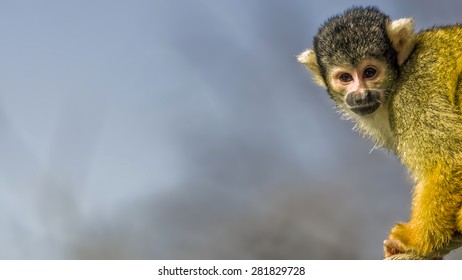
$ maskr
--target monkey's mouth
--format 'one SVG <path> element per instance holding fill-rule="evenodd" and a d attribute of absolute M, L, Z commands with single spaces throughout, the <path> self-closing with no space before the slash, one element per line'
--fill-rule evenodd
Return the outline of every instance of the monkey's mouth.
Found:
<path fill-rule="evenodd" d="M 346 95 L 345 101 L 351 111 L 359 115 L 365 115 L 370 114 L 377 110 L 381 103 L 381 95 L 380 91 L 374 90 L 367 90 L 360 92 L 351 92 Z"/>
<path fill-rule="evenodd" d="M 374 112 L 379 108 L 380 104 L 380 102 L 379 101 L 375 101 L 367 104 L 365 104 L 353 106 L 350 107 L 350 110 L 359 115 L 365 115 L 370 114 Z"/>

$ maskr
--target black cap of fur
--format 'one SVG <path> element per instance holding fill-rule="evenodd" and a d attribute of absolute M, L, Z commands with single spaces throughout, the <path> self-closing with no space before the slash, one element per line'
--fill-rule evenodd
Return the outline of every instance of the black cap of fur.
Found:
<path fill-rule="evenodd" d="M 396 53 L 393 48 L 386 31 L 387 22 L 391 19 L 375 7 L 354 7 L 347 10 L 342 14 L 337 15 L 327 20 L 319 29 L 317 36 L 315 36 L 313 44 L 322 76 L 326 79 L 326 66 L 335 65 L 343 65 L 348 64 L 354 66 L 366 58 L 386 59 L 391 64 L 393 68 L 397 69 Z"/>

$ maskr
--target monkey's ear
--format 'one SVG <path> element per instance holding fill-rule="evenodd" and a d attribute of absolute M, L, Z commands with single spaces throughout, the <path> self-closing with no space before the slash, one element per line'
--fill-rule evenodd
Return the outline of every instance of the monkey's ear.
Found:
<path fill-rule="evenodd" d="M 314 81 L 319 85 L 325 88 L 326 88 L 326 85 L 320 71 L 319 64 L 318 66 L 316 55 L 314 51 L 310 49 L 309 49 L 297 56 L 297 61 L 305 65 L 312 73 Z"/>
<path fill-rule="evenodd" d="M 407 59 L 411 53 L 414 48 L 416 35 L 414 31 L 414 18 L 405 18 L 401 19 L 392 21 L 387 24 L 387 33 L 391 41 L 393 47 L 397 53 L 397 62 L 400 67 Z"/>

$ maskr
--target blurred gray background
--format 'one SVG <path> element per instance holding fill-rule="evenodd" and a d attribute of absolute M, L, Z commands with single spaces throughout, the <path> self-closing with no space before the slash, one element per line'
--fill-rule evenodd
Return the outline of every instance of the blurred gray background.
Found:
<path fill-rule="evenodd" d="M 0 248 L 0 259 L 372 259 L 382 258 L 382 242 L 395 222 L 408 220 L 412 185 L 405 170 L 396 159 L 385 151 L 371 151 L 373 144 L 352 131 L 352 123 L 340 119 L 326 93 L 312 82 L 309 74 L 295 59 L 297 54 L 310 47 L 318 27 L 329 17 L 355 4 L 376 4 L 393 18 L 415 17 L 417 29 L 462 21 L 462 1 L 294 1 L 261 0 L 89 1 L 21 1 L 0 1 Z M 452 254 L 451 258 L 462 258 L 461 252 Z"/>

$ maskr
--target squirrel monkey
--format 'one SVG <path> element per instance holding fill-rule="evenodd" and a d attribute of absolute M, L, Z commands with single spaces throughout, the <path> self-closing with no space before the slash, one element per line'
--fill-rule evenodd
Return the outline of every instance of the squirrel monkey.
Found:
<path fill-rule="evenodd" d="M 397 224 L 391 231 L 384 243 L 385 258 L 400 253 L 412 253 L 423 257 L 429 256 L 448 245 L 454 236 L 462 231 L 462 25 L 435 27 L 418 33 L 414 32 L 413 19 L 408 18 L 393 21 L 375 7 L 353 7 L 342 14 L 330 18 L 322 25 L 314 38 L 312 50 L 307 50 L 298 56 L 298 60 L 311 71 L 315 82 L 326 89 L 342 114 L 356 122 L 359 131 L 365 136 L 374 139 L 377 146 L 391 150 L 408 169 L 414 181 L 412 208 L 409 222 Z"/>

